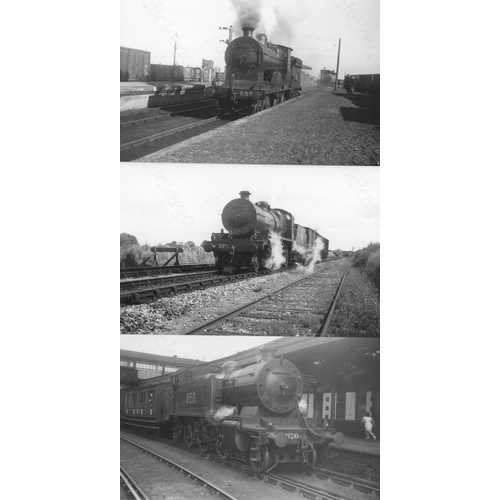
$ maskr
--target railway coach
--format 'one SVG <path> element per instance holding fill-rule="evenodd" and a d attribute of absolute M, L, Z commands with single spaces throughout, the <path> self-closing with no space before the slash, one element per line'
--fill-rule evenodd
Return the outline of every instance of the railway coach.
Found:
<path fill-rule="evenodd" d="M 235 199 L 226 204 L 222 212 L 222 224 L 228 232 L 212 233 L 210 241 L 203 241 L 201 245 L 206 252 L 213 252 L 216 259 L 217 268 L 222 272 L 228 265 L 237 269 L 248 268 L 255 272 L 262 268 L 272 268 L 272 259 L 273 245 L 281 245 L 282 265 L 286 267 L 289 263 L 296 262 L 307 265 L 314 257 L 315 248 L 319 253 L 319 257 L 324 260 L 328 255 L 329 240 L 322 236 L 313 229 L 296 224 L 293 214 L 283 209 L 273 208 L 265 201 L 254 203 L 249 198 L 251 193 L 247 191 L 241 191 L 239 199 Z"/>
<path fill-rule="evenodd" d="M 247 461 L 256 472 L 267 472 L 281 463 L 295 463 L 314 466 L 318 447 L 333 442 L 339 445 L 343 442 L 343 435 L 314 424 L 306 418 L 307 408 L 301 404 L 303 386 L 301 373 L 293 363 L 283 358 L 276 358 L 274 349 L 262 348 L 260 361 L 241 368 L 236 361 L 228 361 L 221 367 L 202 365 L 168 375 L 143 381 L 135 388 L 122 391 L 121 421 L 123 425 L 167 432 L 175 442 L 182 440 L 189 446 L 197 446 L 206 451 L 211 446 L 222 459 L 232 458 Z"/>

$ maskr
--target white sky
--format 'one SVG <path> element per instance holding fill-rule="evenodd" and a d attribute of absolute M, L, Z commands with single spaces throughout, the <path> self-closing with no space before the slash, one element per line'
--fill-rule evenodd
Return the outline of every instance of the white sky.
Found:
<path fill-rule="evenodd" d="M 379 181 L 380 168 L 375 167 L 251 166 L 214 165 L 122 163 L 120 167 L 121 189 L 121 218 L 120 231 L 134 235 L 141 244 L 155 245 L 172 241 L 192 241 L 198 245 L 204 240 L 209 240 L 212 232 L 219 232 L 222 226 L 220 213 L 227 202 L 238 197 L 241 190 L 251 191 L 251 201 L 268 201 L 272 207 L 286 209 L 294 215 L 296 223 L 317 230 L 321 235 L 330 240 L 330 249 L 340 248 L 346 250 L 363 248 L 371 242 L 380 242 Z"/>
<path fill-rule="evenodd" d="M 255 32 L 265 32 L 274 43 L 290 46 L 294 49 L 294 55 L 302 59 L 304 64 L 313 68 L 309 73 L 317 77 L 321 68 L 336 69 L 339 38 L 342 38 L 339 74 L 380 73 L 380 0 L 269 0 L 265 0 L 260 10 L 261 20 Z M 121 0 L 120 19 L 120 45 L 151 52 L 151 63 L 173 64 L 173 36 L 176 32 L 178 47 L 176 64 L 200 67 L 202 59 L 212 60 L 223 72 L 225 44 L 219 41 L 228 38 L 228 31 L 219 31 L 219 27 L 240 26 L 232 0 L 191 0 L 183 2 L 174 2 L 166 0 Z M 259 5 L 257 1 L 249 0 L 254 5 Z"/>
<path fill-rule="evenodd" d="M 197 359 L 201 361 L 209 361 L 231 355 L 266 343 L 277 339 L 279 337 L 242 337 L 234 336 L 229 339 L 228 337 L 208 336 L 174 336 L 152 335 L 120 335 L 120 348 L 122 349 L 167 356 L 172 356 L 176 355 L 181 358 Z"/>

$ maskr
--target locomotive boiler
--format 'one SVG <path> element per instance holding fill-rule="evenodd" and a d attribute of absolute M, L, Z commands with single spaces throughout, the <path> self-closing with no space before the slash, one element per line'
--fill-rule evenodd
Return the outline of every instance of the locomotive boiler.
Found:
<path fill-rule="evenodd" d="M 263 348 L 261 352 L 262 359 L 248 366 L 240 367 L 236 361 L 228 361 L 214 373 L 206 372 L 208 367 L 202 367 L 205 372 L 197 372 L 197 367 L 154 380 L 143 381 L 148 387 L 144 394 L 153 394 L 152 387 L 162 387 L 162 391 L 155 392 L 159 407 L 155 405 L 156 416 L 143 415 L 143 408 L 136 414 L 136 405 L 126 405 L 126 411 L 132 410 L 134 416 L 126 419 L 142 428 L 157 422 L 169 429 L 175 442 L 182 439 L 189 447 L 197 446 L 206 451 L 212 446 L 220 457 L 226 459 L 230 457 L 248 462 L 256 472 L 267 472 L 281 463 L 295 463 L 314 466 L 317 456 L 317 447 L 333 442 L 340 445 L 344 438 L 342 433 L 329 432 L 324 426 L 315 425 L 308 421 L 300 407 L 303 387 L 301 373 L 293 363 L 282 358 L 275 358 L 275 349 Z M 127 392 L 137 392 L 136 388 Z"/>
<path fill-rule="evenodd" d="M 237 38 L 230 42 L 225 53 L 226 68 L 224 85 L 216 87 L 208 87 L 205 91 L 208 97 L 217 97 L 217 104 L 219 115 L 238 110 L 248 113 L 254 113 L 275 105 L 299 94 L 302 64 L 301 60 L 291 55 L 293 50 L 288 47 L 268 42 L 266 34 L 258 33 L 254 39 L 252 35 L 254 28 L 250 27 L 243 27 L 243 36 Z"/>
<path fill-rule="evenodd" d="M 255 272 L 262 268 L 271 269 L 276 259 L 272 260 L 273 250 L 281 254 L 281 264 L 286 267 L 289 263 L 294 262 L 306 263 L 318 239 L 322 242 L 321 258 L 326 258 L 328 251 L 328 240 L 309 228 L 303 227 L 295 223 L 294 216 L 286 210 L 270 207 L 269 203 L 262 201 L 256 203 L 250 202 L 250 191 L 241 191 L 239 199 L 235 199 L 226 204 L 222 212 L 222 224 L 228 232 L 212 233 L 211 240 L 202 242 L 202 246 L 206 252 L 213 252 L 215 257 L 218 270 L 223 271 L 228 265 L 237 269 L 248 268 Z"/>

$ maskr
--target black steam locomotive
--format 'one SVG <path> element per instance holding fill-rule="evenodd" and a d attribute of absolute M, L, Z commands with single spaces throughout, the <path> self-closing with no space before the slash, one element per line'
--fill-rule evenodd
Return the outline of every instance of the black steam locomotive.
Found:
<path fill-rule="evenodd" d="M 268 203 L 264 201 L 254 203 L 249 200 L 250 192 L 242 191 L 239 199 L 235 199 L 226 204 L 222 212 L 222 224 L 228 232 L 212 233 L 211 241 L 204 241 L 201 245 L 206 252 L 213 252 L 216 259 L 217 268 L 222 272 L 226 266 L 238 268 L 248 267 L 253 271 L 257 271 L 262 268 L 270 268 L 272 254 L 273 234 L 279 236 L 280 240 L 282 257 L 281 264 L 286 267 L 291 261 L 306 264 L 312 259 L 314 247 L 322 246 L 319 257 L 324 260 L 328 254 L 329 241 L 310 228 L 295 224 L 294 215 L 282 209 L 271 209 Z"/>
<path fill-rule="evenodd" d="M 208 97 L 216 96 L 219 115 L 239 110 L 245 113 L 254 113 L 275 105 L 299 94 L 301 87 L 301 75 L 302 61 L 291 55 L 293 49 L 268 42 L 266 35 L 259 33 L 253 39 L 252 34 L 254 29 L 250 27 L 243 27 L 243 36 L 235 39 L 228 45 L 225 54 L 226 71 L 224 85 L 216 87 L 209 87 L 204 91 Z"/>
<path fill-rule="evenodd" d="M 221 368 L 203 365 L 141 382 L 137 388 L 122 390 L 121 419 L 122 425 L 168 432 L 175 442 L 182 440 L 190 447 L 197 446 L 206 451 L 212 446 L 221 458 L 226 459 L 230 457 L 249 462 L 255 472 L 267 472 L 280 463 L 296 463 L 315 466 L 317 454 L 317 447 L 332 442 L 339 445 L 345 440 L 342 433 L 333 433 L 308 421 L 305 416 L 307 409 L 299 407 L 302 394 L 302 377 L 297 367 L 288 360 L 274 358 L 276 350 L 263 348 L 261 352 L 262 360 L 241 369 L 236 361 L 227 361 Z"/>

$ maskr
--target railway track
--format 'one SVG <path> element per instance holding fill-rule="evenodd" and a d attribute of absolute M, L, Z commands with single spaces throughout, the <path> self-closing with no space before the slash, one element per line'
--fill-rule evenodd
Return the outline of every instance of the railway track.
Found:
<path fill-rule="evenodd" d="M 175 273 L 186 273 L 199 271 L 212 270 L 216 269 L 215 265 L 205 264 L 190 264 L 188 265 L 184 265 L 165 267 L 164 266 L 138 267 L 124 268 L 120 269 L 120 279 L 145 277 L 148 276 L 156 276 L 167 275 Z"/>
<path fill-rule="evenodd" d="M 179 282 L 168 282 L 152 288 L 148 288 L 140 290 L 127 291 L 120 294 L 120 301 L 125 304 L 138 303 L 147 300 L 156 299 L 178 293 L 188 291 L 199 289 L 203 289 L 210 286 L 214 286 L 268 274 L 272 271 L 265 270 L 257 272 L 249 272 L 232 275 L 215 275 L 215 271 L 207 272 L 208 276 L 200 275 L 197 278 L 191 279 L 191 275 L 184 275 L 184 279 Z"/>
<path fill-rule="evenodd" d="M 320 468 L 310 467 L 306 472 L 303 468 L 297 475 L 297 471 L 291 472 L 283 471 L 279 473 L 272 472 L 264 473 L 257 473 L 248 465 L 240 461 L 232 459 L 224 459 L 197 446 L 190 446 L 161 439 L 166 444 L 190 453 L 204 457 L 224 467 L 236 470 L 246 475 L 257 477 L 272 485 L 280 486 L 289 492 L 297 492 L 306 498 L 311 498 L 317 500 L 349 500 L 350 496 L 342 492 L 331 491 L 330 482 L 345 489 L 353 488 L 364 493 L 380 496 L 380 485 L 375 482 Z M 141 445 L 122 437 L 120 438 L 139 448 L 144 448 L 146 453 L 155 454 Z M 311 476 L 315 477 L 322 485 L 312 484 L 314 481 Z M 281 467 L 290 470 L 290 466 Z M 300 478 L 292 477 L 298 475 Z M 304 476 L 308 477 L 306 481 Z"/>
<path fill-rule="evenodd" d="M 120 437 L 121 440 L 138 449 L 145 454 L 175 470 L 180 472 L 203 487 L 220 498 L 228 500 L 239 500 L 218 486 L 185 467 L 174 461 L 154 452 L 147 448 L 123 437 Z M 147 499 L 147 497 L 137 497 L 140 498 Z"/>
<path fill-rule="evenodd" d="M 232 114 L 222 117 L 217 116 L 216 100 L 212 99 L 213 104 L 187 108 L 180 110 L 172 111 L 173 106 L 161 108 L 162 111 L 149 111 L 150 116 L 135 119 L 138 113 L 122 115 L 120 141 L 121 161 L 129 161 L 170 146 L 198 134 L 194 129 L 200 128 L 200 134 L 226 123 L 226 122 L 245 117 Z M 301 96 L 318 91 L 317 87 L 303 90 Z M 180 106 L 186 106 L 203 102 L 210 102 L 205 100 L 194 103 L 183 104 Z M 134 152 L 135 148 L 141 149 Z"/>
<path fill-rule="evenodd" d="M 156 287 L 170 283 L 180 283 L 194 279 L 198 279 L 214 275 L 218 271 L 214 269 L 215 270 L 201 271 L 190 273 L 174 273 L 164 276 L 151 277 L 121 281 L 120 284 L 120 288 L 121 292 L 130 291 L 132 288 L 137 290 L 154 285 Z"/>
<path fill-rule="evenodd" d="M 215 107 L 216 103 L 216 99 L 208 99 L 206 100 L 194 101 L 190 103 L 184 103 L 156 108 L 148 108 L 137 110 L 126 111 L 120 113 L 120 126 L 126 127 L 129 126 L 134 126 L 151 121 L 158 120 L 162 120 L 171 116 L 188 112 L 194 110 Z"/>
<path fill-rule="evenodd" d="M 198 335 L 202 334 L 219 335 L 284 335 L 327 336 L 328 328 L 335 309 L 336 302 L 340 294 L 342 286 L 348 271 L 349 265 L 340 266 L 337 260 L 323 264 L 321 269 L 297 280 L 279 289 L 202 324 L 183 333 L 185 335 Z"/>
<path fill-rule="evenodd" d="M 122 467 L 120 467 L 120 480 L 122 485 L 132 496 L 136 500 L 149 500 L 149 498 L 132 478 L 128 472 Z"/>

